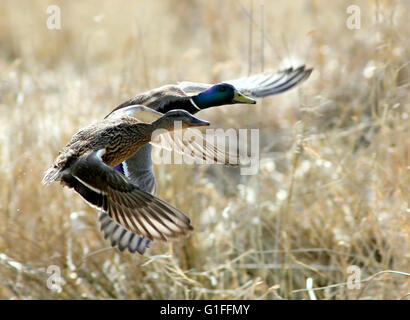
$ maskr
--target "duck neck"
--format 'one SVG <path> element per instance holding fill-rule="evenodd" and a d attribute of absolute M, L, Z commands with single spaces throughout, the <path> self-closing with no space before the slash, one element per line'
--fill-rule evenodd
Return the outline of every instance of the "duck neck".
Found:
<path fill-rule="evenodd" d="M 222 103 L 218 103 L 214 101 L 210 95 L 205 91 L 197 95 L 190 97 L 185 97 L 172 101 L 171 101 L 164 105 L 158 108 L 158 112 L 165 113 L 171 110 L 178 109 L 182 109 L 189 112 L 189 113 L 194 114 L 204 109 L 215 106 L 222 105 Z"/>
<path fill-rule="evenodd" d="M 198 110 L 206 109 L 212 107 L 222 105 L 222 103 L 218 103 L 213 97 L 213 96 L 209 94 L 208 90 L 206 90 L 196 95 L 191 97 L 191 101 L 194 106 Z"/>
<path fill-rule="evenodd" d="M 174 123 L 172 120 L 165 116 L 164 116 L 160 118 L 153 122 L 152 121 L 151 128 L 152 132 L 154 132 L 156 130 L 161 130 L 174 131 Z"/>

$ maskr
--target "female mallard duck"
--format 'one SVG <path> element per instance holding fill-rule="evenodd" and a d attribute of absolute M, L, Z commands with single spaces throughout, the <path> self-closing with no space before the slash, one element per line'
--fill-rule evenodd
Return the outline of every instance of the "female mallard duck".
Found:
<path fill-rule="evenodd" d="M 290 68 L 277 72 L 269 72 L 227 81 L 216 85 L 188 82 L 181 82 L 176 85 L 168 85 L 140 94 L 116 107 L 106 118 L 110 118 L 118 111 L 135 104 L 143 105 L 162 113 L 175 109 L 184 109 L 192 114 L 211 107 L 233 104 L 253 104 L 257 102 L 252 98 L 261 98 L 281 93 L 290 89 L 307 79 L 313 70 L 301 66 L 295 69 Z M 156 188 L 156 182 L 153 170 L 151 155 L 152 148 L 150 144 L 145 144 L 138 152 L 115 168 L 124 175 L 134 184 L 145 191 L 155 194 Z M 119 241 L 108 232 L 113 228 L 119 227 L 103 212 L 100 216 L 101 228 L 106 238 L 110 236 L 113 244 Z M 146 246 L 137 252 L 143 254 L 146 247 L 151 247 L 151 242 L 145 239 L 141 239 Z"/>
<path fill-rule="evenodd" d="M 56 159 L 52 167 L 47 170 L 43 179 L 43 184 L 49 184 L 55 181 L 59 181 L 64 185 L 74 189 L 78 193 L 91 205 L 101 210 L 105 218 L 104 232 L 106 237 L 112 237 L 112 246 L 118 245 L 121 251 L 128 247 L 130 252 L 143 252 L 151 240 L 165 240 L 187 234 L 192 228 L 189 218 L 168 203 L 142 190 L 139 186 L 134 184 L 113 168 L 131 156 L 143 146 L 156 137 L 157 129 L 166 129 L 160 132 L 174 131 L 174 121 L 180 121 L 183 129 L 191 127 L 208 126 L 209 122 L 201 120 L 182 110 L 169 111 L 164 115 L 142 106 L 132 106 L 115 113 L 109 118 L 88 126 L 75 134 Z M 217 153 L 217 148 L 210 148 L 203 153 L 213 150 Z M 152 122 L 140 122 L 145 118 Z M 112 221 L 116 223 L 106 223 Z"/>

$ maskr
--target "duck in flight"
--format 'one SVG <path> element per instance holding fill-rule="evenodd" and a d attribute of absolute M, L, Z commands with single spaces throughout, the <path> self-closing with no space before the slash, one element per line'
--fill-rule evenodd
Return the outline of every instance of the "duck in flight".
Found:
<path fill-rule="evenodd" d="M 255 104 L 257 98 L 262 98 L 282 93 L 300 84 L 311 76 L 312 69 L 301 66 L 297 68 L 290 68 L 276 72 L 268 72 L 226 81 L 215 85 L 209 84 L 189 82 L 185 81 L 174 85 L 167 85 L 139 94 L 121 104 L 105 117 L 110 118 L 119 111 L 133 105 L 143 105 L 162 114 L 174 109 L 183 109 L 193 114 L 205 109 L 218 106 L 234 104 Z M 151 144 L 145 144 L 136 153 L 114 168 L 127 177 L 132 184 L 149 193 L 156 194 L 156 182 L 153 170 L 153 165 L 151 156 L 152 148 Z M 106 238 L 110 238 L 113 246 L 121 240 L 117 235 L 121 235 L 126 238 L 130 238 L 129 232 L 121 233 L 112 233 L 111 230 L 115 228 L 124 229 L 109 217 L 106 213 L 102 212 L 99 217 L 102 232 Z M 138 252 L 143 255 L 146 248 L 152 245 L 150 240 L 142 238 Z"/>
<path fill-rule="evenodd" d="M 69 143 L 62 149 L 51 167 L 46 171 L 42 183 L 47 185 L 59 180 L 62 185 L 73 189 L 90 205 L 99 209 L 104 216 L 102 222 L 105 238 L 111 237 L 112 246 L 118 246 L 122 252 L 126 247 L 131 252 L 143 252 L 153 239 L 164 241 L 186 235 L 192 228 L 189 218 L 176 208 L 135 184 L 114 168 L 137 152 L 141 147 L 166 134 L 175 130 L 174 121 L 180 121 L 182 130 L 194 127 L 208 126 L 209 122 L 198 119 L 185 110 L 173 110 L 163 114 L 143 106 L 130 106 L 114 112 L 109 118 L 97 122 L 82 129 L 74 135 Z M 204 158 L 211 156 L 217 159 L 218 153 L 222 152 L 208 143 L 196 143 L 196 151 L 188 156 Z"/>

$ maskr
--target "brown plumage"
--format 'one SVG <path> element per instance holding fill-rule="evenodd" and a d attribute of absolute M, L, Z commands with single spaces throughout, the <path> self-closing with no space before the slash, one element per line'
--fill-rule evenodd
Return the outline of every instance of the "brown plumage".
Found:
<path fill-rule="evenodd" d="M 73 136 L 71 140 L 60 153 L 55 162 L 54 167 L 61 168 L 67 163 L 69 164 L 72 159 L 78 158 L 91 150 L 95 150 L 106 149 L 102 158 L 105 164 L 111 166 L 115 166 L 132 155 L 143 145 L 149 142 L 154 128 L 152 125 L 139 122 L 136 118 L 124 116 L 118 119 L 108 119 L 94 123 L 82 129 Z"/>
<path fill-rule="evenodd" d="M 256 103 L 250 98 L 259 98 L 266 97 L 284 92 L 296 86 L 306 80 L 310 76 L 312 69 L 301 66 L 297 68 L 290 68 L 276 72 L 267 72 L 237 79 L 227 81 L 223 81 L 225 89 L 231 90 L 231 95 L 220 96 L 218 89 L 219 85 L 206 84 L 202 83 L 184 82 L 177 84 L 166 85 L 140 94 L 122 103 L 106 116 L 107 117 L 132 105 L 141 104 L 162 113 L 175 109 L 183 109 L 193 114 L 201 110 L 216 106 L 243 103 Z M 124 162 L 118 167 L 133 184 L 146 191 L 154 194 L 156 189 L 156 182 L 152 166 L 151 153 L 151 145 L 145 145 L 135 154 Z M 110 220 L 104 213 L 100 217 L 102 231 L 106 237 L 111 239 L 113 246 L 117 244 L 121 251 L 127 246 L 125 238 L 132 243 L 138 240 L 141 245 L 137 251 L 142 255 L 146 247 L 150 247 L 151 242 L 145 239 L 127 232 Z M 119 230 L 114 235 L 110 232 L 114 229 Z M 225 85 L 230 83 L 231 89 Z"/>
<path fill-rule="evenodd" d="M 150 141 L 155 130 L 162 129 L 170 131 L 174 130 L 174 121 L 181 121 L 183 128 L 210 125 L 205 121 L 200 120 L 183 110 L 175 110 L 167 113 L 151 123 L 144 123 L 137 119 L 126 115 L 100 121 L 81 130 L 73 136 L 71 140 L 59 154 L 53 165 L 45 174 L 43 184 L 49 184 L 55 181 L 60 181 L 63 185 L 73 189 L 78 193 L 91 205 L 97 208 L 123 228 L 113 228 L 107 231 L 106 237 L 111 236 L 117 231 L 125 234 L 127 229 L 135 235 L 141 235 L 150 240 L 156 239 L 165 241 L 170 238 L 175 238 L 186 234 L 193 229 L 188 218 L 180 211 L 164 201 L 140 189 L 112 167 L 120 163 L 132 155 L 142 146 Z M 122 237 L 114 237 L 132 250 L 138 250 L 142 239 L 135 237 L 139 242 L 132 242 L 134 236 L 128 235 L 126 240 Z M 134 108 L 141 111 L 139 107 Z"/>

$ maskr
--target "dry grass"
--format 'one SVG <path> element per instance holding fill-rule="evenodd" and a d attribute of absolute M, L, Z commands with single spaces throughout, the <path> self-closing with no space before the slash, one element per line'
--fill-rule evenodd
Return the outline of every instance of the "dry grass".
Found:
<path fill-rule="evenodd" d="M 203 111 L 200 116 L 211 121 L 215 128 L 260 128 L 261 168 L 257 176 L 240 176 L 238 170 L 220 167 L 169 166 L 157 167 L 159 195 L 187 213 L 192 219 L 195 231 L 189 238 L 170 244 L 156 243 L 144 257 L 109 249 L 98 230 L 95 212 L 71 191 L 56 185 L 46 188 L 40 184 L 43 171 L 76 130 L 103 116 L 121 102 L 146 89 L 181 80 L 215 82 L 261 70 L 261 1 L 249 1 L 46 1 L 4 1 L 0 3 L 0 225 L 0 298 L 10 299 L 281 299 L 309 299 L 305 279 L 312 278 L 314 287 L 332 286 L 315 292 L 317 299 L 401 299 L 409 293 L 409 278 L 404 274 L 384 273 L 363 284 L 361 290 L 349 290 L 342 284 L 348 280 L 348 265 L 360 266 L 363 280 L 383 270 L 409 272 L 410 129 L 408 91 L 410 73 L 409 56 L 410 27 L 407 1 L 359 1 L 361 12 L 361 30 L 349 30 L 346 26 L 348 1 L 264 1 L 264 69 L 275 69 L 290 64 L 306 63 L 316 69 L 310 79 L 296 90 L 263 101 L 256 106 L 231 106 Z M 63 29 L 50 31 L 46 27 L 46 7 L 51 4 L 61 5 Z M 57 265 L 65 282 L 60 292 L 47 289 L 47 267 Z M 250 14 L 254 18 L 250 33 Z"/>

